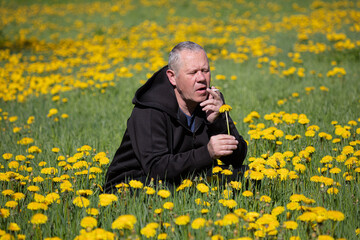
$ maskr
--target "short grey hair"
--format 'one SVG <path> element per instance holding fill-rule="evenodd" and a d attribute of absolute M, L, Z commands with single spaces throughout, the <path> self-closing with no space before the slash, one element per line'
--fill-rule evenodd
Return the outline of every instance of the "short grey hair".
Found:
<path fill-rule="evenodd" d="M 198 44 L 190 41 L 183 41 L 185 42 L 181 42 L 174 47 L 169 54 L 168 65 L 169 69 L 173 70 L 176 74 L 178 69 L 180 61 L 180 52 L 184 50 L 197 51 L 202 51 L 206 52 L 204 48 Z"/>

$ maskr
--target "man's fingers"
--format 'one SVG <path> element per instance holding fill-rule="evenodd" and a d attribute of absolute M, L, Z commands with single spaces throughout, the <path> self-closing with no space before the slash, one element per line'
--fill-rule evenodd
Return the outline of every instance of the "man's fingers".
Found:
<path fill-rule="evenodd" d="M 218 89 L 214 88 L 209 89 L 208 87 L 207 92 L 210 93 L 213 98 L 218 100 L 221 99 L 220 96 L 220 91 Z"/>
<path fill-rule="evenodd" d="M 215 135 L 211 137 L 214 138 L 218 140 L 236 140 L 236 139 L 233 135 L 223 134 L 217 134 L 219 135 Z"/>
<path fill-rule="evenodd" d="M 213 99 L 209 99 L 207 100 L 206 100 L 200 103 L 201 108 L 202 107 L 210 105 L 214 105 L 214 107 L 217 103 L 217 100 Z"/>
<path fill-rule="evenodd" d="M 207 105 L 205 106 L 204 106 L 202 110 L 205 111 L 214 111 L 214 113 L 217 109 L 217 107 L 213 105 Z"/>

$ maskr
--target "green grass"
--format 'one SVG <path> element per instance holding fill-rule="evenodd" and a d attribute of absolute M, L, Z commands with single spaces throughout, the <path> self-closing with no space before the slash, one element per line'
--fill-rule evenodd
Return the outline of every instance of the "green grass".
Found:
<path fill-rule="evenodd" d="M 80 222 L 88 213 L 73 203 L 78 189 L 91 189 L 94 193 L 87 197 L 90 201 L 89 207 L 98 209 L 97 227 L 116 234 L 121 239 L 145 238 L 140 231 L 149 223 L 169 223 L 170 227 L 160 226 L 156 231 L 155 240 L 160 233 L 167 233 L 169 239 L 210 239 L 218 233 L 227 240 L 245 236 L 255 239 L 259 233 L 256 228 L 248 229 L 251 225 L 245 216 L 238 216 L 239 223 L 224 226 L 214 224 L 228 214 L 240 208 L 265 216 L 278 206 L 285 206 L 285 211 L 277 216 L 276 236 L 266 235 L 265 239 L 288 239 L 292 236 L 299 236 L 303 239 L 317 239 L 322 234 L 335 238 L 357 239 L 356 231 L 359 227 L 359 156 L 349 153 L 346 160 L 354 156 L 355 162 L 349 169 L 344 163 L 335 160 L 346 146 L 352 145 L 355 152 L 359 150 L 360 98 L 358 33 L 349 29 L 359 22 L 354 13 L 359 14 L 359 3 L 354 1 L 330 1 L 315 10 L 310 0 L 298 2 L 299 9 L 290 1 L 206 1 L 167 1 L 146 5 L 145 1 L 136 0 L 127 2 L 104 1 L 99 6 L 97 1 L 16 1 L 0 1 L 0 154 L 10 153 L 14 155 L 9 161 L 0 156 L 0 189 L 24 193 L 26 197 L 13 208 L 4 205 L 13 198 L 0 194 L 0 208 L 9 210 L 9 217 L 0 217 L 0 233 L 32 239 L 40 239 L 57 236 L 62 239 L 74 239 L 82 229 Z M 237 206 L 231 209 L 219 203 L 224 189 L 232 190 L 230 186 L 216 181 L 207 182 L 200 178 L 194 179 L 192 187 L 176 192 L 166 199 L 134 189 L 135 194 L 119 193 L 118 200 L 105 207 L 99 206 L 99 198 L 108 164 L 100 166 L 91 159 L 96 153 L 105 152 L 110 161 L 121 142 L 132 107 L 131 100 L 143 81 L 166 62 L 168 51 L 180 40 L 198 41 L 211 54 L 212 84 L 220 88 L 232 110 L 230 114 L 240 133 L 249 142 L 248 165 L 255 158 L 262 158 L 270 164 L 271 156 L 292 150 L 294 157 L 285 157 L 282 168 L 294 171 L 293 158 L 297 156 L 306 168 L 304 172 L 297 171 L 298 179 L 263 178 L 256 188 L 252 180 L 242 179 L 242 190 L 233 190 L 230 198 L 236 200 Z M 342 212 L 345 216 L 345 221 L 315 220 L 316 226 L 297 219 L 305 210 L 291 210 L 287 207 L 293 194 L 302 194 L 316 202 L 300 204 L 307 207 L 321 207 Z M 93 148 L 83 160 L 103 170 L 89 180 L 87 175 L 77 175 L 84 168 L 67 170 L 59 165 L 58 156 L 67 158 L 75 155 L 84 144 Z M 309 41 L 326 44 L 327 50 L 320 53 L 300 52 L 302 63 L 294 63 L 288 53 L 295 53 L 295 44 L 299 42 L 297 33 L 308 31 Z M 39 194 L 45 196 L 51 192 L 59 192 L 59 203 L 48 204 L 48 210 L 27 210 L 28 203 L 35 201 L 34 194 L 26 190 L 29 185 L 39 186 Z M 281 144 L 265 139 L 252 140 L 249 131 L 259 123 L 284 131 L 284 136 L 277 139 Z M 288 113 L 305 114 L 310 122 L 304 126 L 296 121 L 292 124 L 278 123 L 264 119 L 266 114 Z M 344 33 L 355 46 L 345 50 L 336 49 L 327 38 L 326 33 Z M 137 219 L 134 229 L 116 230 L 110 227 L 118 216 L 132 213 Z M 292 21 L 290 26 L 281 23 L 286 17 L 300 16 L 313 17 L 313 21 L 326 22 L 327 30 Z M 19 155 L 29 156 L 29 146 L 38 146 L 43 152 L 34 154 L 34 158 L 19 162 L 18 170 L 8 165 Z M 326 155 L 334 156 L 332 165 L 342 169 L 340 174 L 318 171 L 326 165 L 319 161 Z M 61 192 L 60 184 L 52 178 L 68 175 L 74 191 Z M 39 211 L 49 217 L 45 224 L 37 226 L 30 223 L 31 217 Z M 191 228 L 192 221 L 200 217 L 206 218 L 208 225 L 199 230 Z M 309 180 L 314 176 L 331 177 L 335 182 L 330 186 Z M 348 137 L 336 136 L 334 120 L 352 134 Z M 176 225 L 173 219 L 182 215 L 190 215 L 190 223 L 185 226 Z M 345 76 L 326 76 L 335 66 L 346 70 Z M 248 59 L 242 62 L 228 58 L 234 52 L 246 54 Z M 337 143 L 321 139 L 318 135 L 321 131 L 341 140 Z M 204 182 L 214 189 L 205 194 L 198 191 L 196 185 Z M 272 74 L 269 67 L 272 60 L 287 66 L 278 68 L 278 74 Z M 316 125 L 320 128 L 313 137 L 306 137 L 305 132 L 310 125 Z M 297 230 L 285 229 L 282 224 L 289 219 L 298 223 Z M 6 181 L 3 176 L 11 171 L 26 178 Z M 168 201 L 174 203 L 174 210 L 163 209 L 161 214 L 153 213 Z M 253 119 L 252 125 L 243 121 L 253 111 L 260 113 L 260 119 Z M 309 145 L 316 149 L 309 159 L 300 155 Z M 47 175 L 40 170 L 53 166 L 59 171 L 55 174 Z M 35 141 L 29 145 L 21 145 L 16 142 L 28 136 Z M 52 92 L 56 85 L 72 87 L 69 91 Z M 14 87 L 21 89 L 13 95 L 16 100 L 4 100 Z M 281 72 L 295 66 L 297 71 L 287 77 Z M 201 206 L 194 203 L 197 198 L 209 202 L 211 206 Z M 105 82 L 100 76 L 114 72 L 114 78 Z M 57 74 L 62 80 L 41 89 L 49 81 L 55 79 Z M 17 223 L 21 230 L 13 231 L 8 229 L 10 223 Z M 26 95 L 26 91 L 34 83 L 41 87 L 33 89 L 33 94 Z M 326 192 L 332 186 L 339 190 L 339 194 L 331 195 Z M 290 141 L 284 137 L 288 135 L 301 135 L 300 139 Z M 254 196 L 249 198 L 241 195 L 247 189 L 253 191 Z M 59 112 L 54 117 L 46 117 L 52 107 Z M 272 198 L 268 204 L 259 200 L 264 194 Z M 125 67 L 133 76 L 127 77 L 119 71 Z M 305 77 L 296 75 L 299 68 L 305 68 Z M 75 84 L 76 79 L 84 84 L 95 83 L 82 88 Z M 263 55 L 254 55 L 258 42 Z M 34 124 L 25 123 L 30 116 L 35 116 Z M 43 176 L 44 182 L 33 182 L 36 176 Z M 269 61 L 257 66 L 262 57 L 268 57 Z M 270 47 L 279 49 L 275 54 L 267 53 Z M 202 208 L 210 209 L 207 214 L 199 213 Z M 331 14 L 342 17 L 325 20 Z M 32 171 L 23 171 L 21 166 L 31 167 Z M 13 123 L 9 119 L 12 115 L 19 117 Z M 345 180 L 345 173 L 352 176 L 353 180 Z M 226 80 L 218 80 L 216 75 L 224 75 Z M 14 127 L 21 127 L 20 132 L 13 133 Z M 52 151 L 53 147 L 59 147 L 59 154 Z M 28 33 L 21 38 L 20 29 Z M 26 96 L 24 101 L 17 101 L 22 95 Z M 60 116 L 64 113 L 70 117 L 64 119 Z M 278 29 L 265 28 L 270 24 Z M 350 125 L 349 121 L 355 121 L 357 126 Z M 160 184 L 155 190 L 166 188 Z M 329 91 L 319 90 L 324 85 Z M 277 101 L 286 99 L 281 106 Z M 51 70 L 57 63 L 61 67 Z M 307 93 L 308 86 L 315 88 Z M 38 166 L 42 162 L 46 162 L 46 166 Z M 105 83 L 110 86 L 95 86 Z M 244 43 L 237 42 L 244 37 Z M 52 97 L 60 97 L 57 102 Z M 20 74 L 18 81 L 15 74 Z"/>

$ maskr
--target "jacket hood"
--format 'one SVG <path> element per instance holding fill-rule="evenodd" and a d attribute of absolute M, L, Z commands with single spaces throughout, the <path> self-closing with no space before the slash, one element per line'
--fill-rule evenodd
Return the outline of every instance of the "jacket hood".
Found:
<path fill-rule="evenodd" d="M 166 66 L 161 69 L 155 73 L 154 73 L 152 77 L 148 79 L 146 83 L 137 90 L 133 99 L 132 103 L 136 106 L 149 107 L 158 109 L 167 113 L 171 116 L 176 118 L 178 110 L 178 106 L 176 98 L 173 87 L 169 81 L 166 72 L 169 66 Z"/>

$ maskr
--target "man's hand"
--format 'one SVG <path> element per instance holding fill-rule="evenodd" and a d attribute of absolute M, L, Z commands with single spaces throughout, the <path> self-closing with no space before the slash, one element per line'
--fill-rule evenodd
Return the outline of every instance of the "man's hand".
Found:
<path fill-rule="evenodd" d="M 232 155 L 233 151 L 237 149 L 238 142 L 234 136 L 225 134 L 218 134 L 220 135 L 215 135 L 211 137 L 209 142 L 207 145 L 208 150 L 210 155 L 213 159 L 217 159 L 223 156 Z"/>
<path fill-rule="evenodd" d="M 222 99 L 221 99 L 219 90 L 218 90 L 214 87 L 210 88 L 212 89 L 207 89 L 207 91 L 209 94 L 209 98 L 206 100 L 200 103 L 200 107 L 201 106 L 203 111 L 205 111 L 207 116 L 207 120 L 211 123 L 218 117 L 220 113 L 219 112 L 220 107 L 224 104 Z"/>

